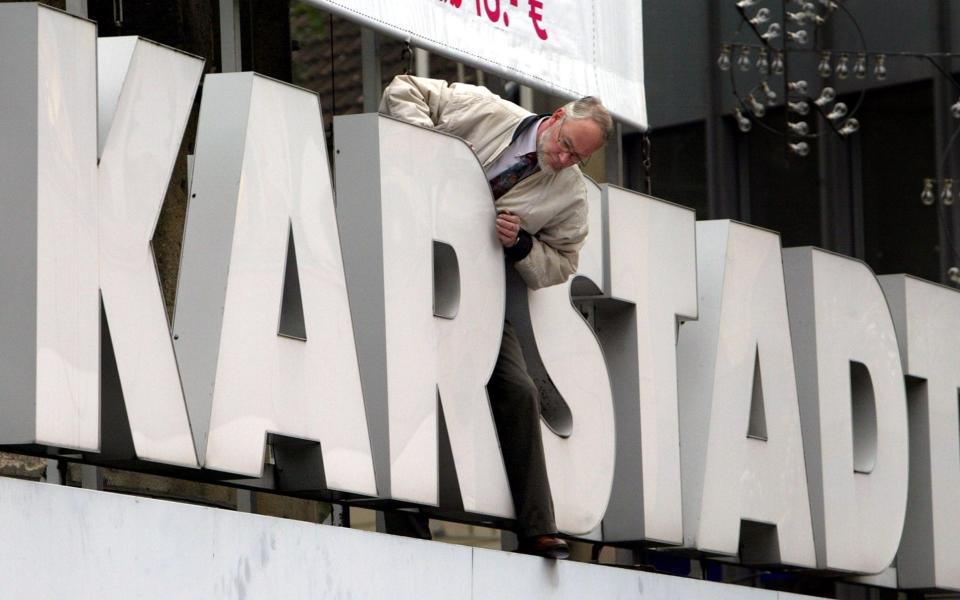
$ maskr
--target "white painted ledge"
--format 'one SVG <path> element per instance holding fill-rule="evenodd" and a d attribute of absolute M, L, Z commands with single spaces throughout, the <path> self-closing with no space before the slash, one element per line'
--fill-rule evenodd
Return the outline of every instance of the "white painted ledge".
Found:
<path fill-rule="evenodd" d="M 0 477 L 0 598 L 122 600 L 145 598 L 209 599 L 351 598 L 511 600 L 605 598 L 759 600 L 801 599 L 794 595 L 594 565 L 553 561 L 490 550 L 484 550 L 177 503 Z"/>

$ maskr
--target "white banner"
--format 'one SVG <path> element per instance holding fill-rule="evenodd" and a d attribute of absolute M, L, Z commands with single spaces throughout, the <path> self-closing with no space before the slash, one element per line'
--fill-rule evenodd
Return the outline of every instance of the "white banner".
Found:
<path fill-rule="evenodd" d="M 308 0 L 313 4 L 361 24 L 410 41 L 418 46 L 509 79 L 571 99 L 588 95 L 599 96 L 619 120 L 647 129 L 647 119 L 644 88 L 642 12 L 641 0 L 457 0 Z"/>

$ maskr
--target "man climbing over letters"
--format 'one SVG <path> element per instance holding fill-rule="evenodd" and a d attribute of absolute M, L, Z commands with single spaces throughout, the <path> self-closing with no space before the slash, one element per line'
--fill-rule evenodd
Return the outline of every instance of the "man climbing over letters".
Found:
<path fill-rule="evenodd" d="M 482 164 L 492 192 L 497 212 L 493 226 L 508 260 L 532 290 L 566 281 L 577 270 L 579 251 L 587 234 L 586 189 L 580 169 L 611 135 L 612 119 L 600 101 L 592 96 L 569 103 L 546 115 L 535 115 L 481 87 L 404 75 L 396 77 L 384 92 L 379 109 L 382 114 L 458 136 L 470 144 Z M 499 358 L 487 387 L 514 502 L 519 551 L 552 558 L 567 558 L 570 549 L 558 535 L 540 432 L 540 402 L 538 389 L 528 373 L 518 340 L 511 324 L 505 321 Z M 397 517 L 387 515 L 388 530 Z"/>

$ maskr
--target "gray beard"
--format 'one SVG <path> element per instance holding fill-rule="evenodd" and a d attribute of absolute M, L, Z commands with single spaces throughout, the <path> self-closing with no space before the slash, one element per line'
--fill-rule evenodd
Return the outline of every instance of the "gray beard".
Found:
<path fill-rule="evenodd" d="M 553 135 L 553 130 L 559 125 L 555 124 L 546 130 L 545 130 L 537 141 L 537 154 L 538 166 L 543 173 L 551 175 L 557 172 L 557 169 L 553 168 L 546 160 L 546 153 L 544 150 L 544 141 Z"/>
<path fill-rule="evenodd" d="M 550 175 L 555 173 L 557 170 L 550 166 L 546 160 L 546 154 L 542 147 L 542 144 L 538 144 L 537 152 L 537 156 L 538 166 L 543 173 Z"/>

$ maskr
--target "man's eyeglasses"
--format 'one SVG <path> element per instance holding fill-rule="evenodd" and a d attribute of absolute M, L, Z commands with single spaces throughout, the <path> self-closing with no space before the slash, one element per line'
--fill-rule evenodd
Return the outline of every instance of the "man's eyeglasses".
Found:
<path fill-rule="evenodd" d="M 572 157 L 577 165 L 582 168 L 586 166 L 590 160 L 591 156 L 589 155 L 585 157 L 576 152 L 571 145 L 569 140 L 562 135 L 562 127 L 565 122 L 566 118 L 564 117 L 559 126 L 556 141 L 562 152 Z"/>

